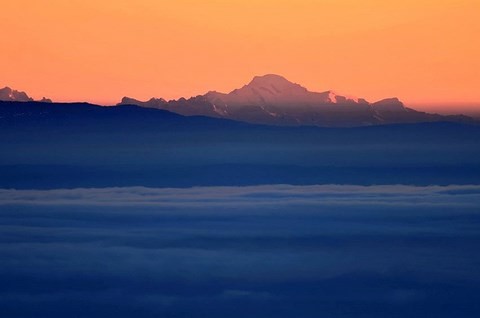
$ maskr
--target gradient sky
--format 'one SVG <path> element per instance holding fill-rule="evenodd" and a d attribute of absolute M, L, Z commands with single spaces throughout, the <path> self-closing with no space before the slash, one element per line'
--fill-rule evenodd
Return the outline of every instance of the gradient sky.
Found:
<path fill-rule="evenodd" d="M 411 105 L 460 103 L 458 110 L 480 104 L 480 0 L 317 0 L 254 0 L 204 1 L 182 0 L 169 1 L 155 0 L 18 0 L 1 2 L 0 27 L 3 32 L 3 43 L 0 52 L 0 85 L 26 91 L 35 98 L 46 96 L 58 101 L 84 100 L 104 104 L 116 103 L 125 95 L 141 99 L 156 97 L 172 98 L 187 97 L 215 90 L 227 92 L 246 83 L 255 75 L 270 73 L 280 74 L 315 91 L 333 90 L 373 101 L 386 97 L 397 96 Z"/>

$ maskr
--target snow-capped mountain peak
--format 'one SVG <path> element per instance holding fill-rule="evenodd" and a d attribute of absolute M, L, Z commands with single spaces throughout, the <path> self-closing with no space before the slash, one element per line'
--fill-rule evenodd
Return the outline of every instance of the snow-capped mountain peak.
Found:
<path fill-rule="evenodd" d="M 254 89 L 263 90 L 272 94 L 280 94 L 284 92 L 294 91 L 307 92 L 307 89 L 298 84 L 289 81 L 285 78 L 279 75 L 272 74 L 268 74 L 263 76 L 255 76 L 249 84 L 245 86 L 241 89 L 235 91 L 240 91 L 243 89 Z"/>
<path fill-rule="evenodd" d="M 250 83 L 227 94 L 215 92 L 210 92 L 205 96 L 213 103 L 226 105 L 232 107 L 238 107 L 247 105 L 261 107 L 278 107 L 282 108 L 301 107 L 317 107 L 324 104 L 330 104 L 359 103 L 363 104 L 367 103 L 365 100 L 343 96 L 332 91 L 328 91 L 321 93 L 312 92 L 300 85 L 289 81 L 285 78 L 281 76 L 273 74 L 269 74 L 262 76 L 257 76 L 252 79 Z"/>

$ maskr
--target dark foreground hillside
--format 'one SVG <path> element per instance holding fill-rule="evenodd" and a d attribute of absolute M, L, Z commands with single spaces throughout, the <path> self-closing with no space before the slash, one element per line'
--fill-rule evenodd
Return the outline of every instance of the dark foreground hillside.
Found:
<path fill-rule="evenodd" d="M 84 104 L 4 103 L 0 104 L 0 188 L 58 188 L 124 186 L 183 187 L 207 185 L 306 184 L 409 184 L 418 185 L 441 184 L 476 184 L 480 179 L 480 126 L 449 123 L 432 123 L 351 128 L 277 127 L 251 125 L 225 120 L 202 117 L 185 117 L 160 110 L 140 108 L 135 106 L 101 107 Z"/>

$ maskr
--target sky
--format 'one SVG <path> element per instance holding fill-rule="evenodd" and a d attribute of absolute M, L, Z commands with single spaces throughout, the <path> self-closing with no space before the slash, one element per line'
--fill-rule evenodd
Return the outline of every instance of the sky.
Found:
<path fill-rule="evenodd" d="M 145 99 L 152 97 L 174 98 L 194 96 L 212 90 L 228 92 L 249 82 L 253 76 L 271 73 L 279 74 L 314 91 L 332 90 L 345 94 L 362 97 L 370 101 L 396 96 L 408 104 L 422 108 L 449 111 L 480 110 L 480 40 L 480 2 L 476 0 L 295 0 L 256 0 L 204 1 L 182 0 L 171 1 L 153 0 L 19 0 L 1 2 L 0 27 L 3 32 L 3 41 L 0 53 L 0 85 L 25 91 L 35 98 L 48 97 L 58 101 L 88 101 L 101 104 L 115 104 L 124 96 Z"/>

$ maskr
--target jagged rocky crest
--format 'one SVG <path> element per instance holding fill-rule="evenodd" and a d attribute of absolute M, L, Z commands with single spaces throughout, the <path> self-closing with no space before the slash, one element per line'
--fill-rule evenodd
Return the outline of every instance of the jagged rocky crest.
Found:
<path fill-rule="evenodd" d="M 34 99 L 28 96 L 25 92 L 21 91 L 14 90 L 9 87 L 4 87 L 6 88 L 0 89 L 0 101 L 8 101 L 27 102 L 34 101 Z M 51 103 L 52 103 L 52 100 L 44 97 L 38 102 Z"/>

